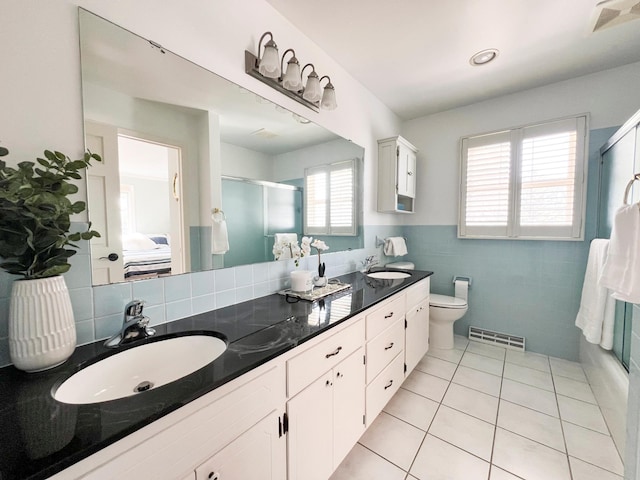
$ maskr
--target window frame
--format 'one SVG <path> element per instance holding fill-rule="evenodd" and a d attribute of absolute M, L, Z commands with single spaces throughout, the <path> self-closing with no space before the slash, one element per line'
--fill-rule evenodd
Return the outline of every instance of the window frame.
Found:
<path fill-rule="evenodd" d="M 483 239 L 539 240 L 584 241 L 588 168 L 589 113 L 585 113 L 567 117 L 474 135 L 461 137 L 459 158 L 460 172 L 458 225 L 458 238 Z M 573 186 L 573 208 L 571 225 L 544 225 L 524 226 L 520 224 L 522 186 L 523 140 L 566 131 L 566 125 L 575 124 L 576 138 L 575 166 Z M 510 144 L 509 178 L 508 191 L 508 211 L 506 225 L 471 226 L 466 224 L 467 196 L 467 164 L 469 148 L 494 144 L 507 139 Z"/>
<path fill-rule="evenodd" d="M 319 165 L 306 168 L 304 172 L 304 202 L 303 229 L 305 235 L 358 236 L 358 199 L 357 195 L 358 187 L 358 164 L 357 159 L 353 159 L 343 160 L 329 164 Z M 352 173 L 352 206 L 350 227 L 333 226 L 331 223 L 331 200 L 333 197 L 331 193 L 331 184 L 330 177 L 332 171 L 340 170 L 344 169 L 344 164 L 350 164 Z M 308 209 L 312 206 L 307 196 L 309 191 L 308 178 L 312 173 L 323 172 L 327 174 L 326 191 L 326 195 L 327 201 L 325 215 L 325 225 L 322 227 L 312 227 L 308 225 Z"/>

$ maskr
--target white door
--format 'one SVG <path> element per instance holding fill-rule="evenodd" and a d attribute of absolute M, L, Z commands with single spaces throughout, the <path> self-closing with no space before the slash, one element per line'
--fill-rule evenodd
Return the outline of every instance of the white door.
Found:
<path fill-rule="evenodd" d="M 398 162 L 397 166 L 398 170 L 398 194 L 409 197 L 415 198 L 415 178 L 416 156 L 415 152 L 414 152 L 403 144 L 398 144 Z"/>
<path fill-rule="evenodd" d="M 285 437 L 279 437 L 277 412 L 274 411 L 196 469 L 196 480 L 286 480 L 286 458 Z"/>
<path fill-rule="evenodd" d="M 333 464 L 335 470 L 365 431 L 364 417 L 365 413 L 365 367 L 363 359 L 364 353 L 362 347 L 335 367 L 333 371 L 334 380 L 333 393 L 333 404 L 334 408 L 333 423 L 334 429 L 333 440 Z"/>
<path fill-rule="evenodd" d="M 85 122 L 86 147 L 92 152 L 99 154 L 102 158 L 102 162 L 95 162 L 87 169 L 88 189 L 88 210 L 89 218 L 92 223 L 92 228 L 100 233 L 101 237 L 95 237 L 90 241 L 91 249 L 92 281 L 93 285 L 100 285 L 124 281 L 124 273 L 122 255 L 121 221 L 119 208 L 112 208 L 120 204 L 119 169 L 117 128 L 91 122 Z"/>
<path fill-rule="evenodd" d="M 289 401 L 286 405 L 289 419 L 289 430 L 287 434 L 289 475 L 287 480 L 327 480 L 333 471 L 333 423 L 332 419 L 333 401 L 333 374 L 331 371 L 321 377 Z"/>
<path fill-rule="evenodd" d="M 412 371 L 426 353 L 428 349 L 429 331 L 429 299 L 425 299 L 417 305 L 413 307 L 407 312 L 406 317 L 407 327 L 405 333 L 405 362 L 407 367 L 406 376 Z"/>
<path fill-rule="evenodd" d="M 168 171 L 169 187 L 169 214 L 171 221 L 170 233 L 171 237 L 171 274 L 176 274 L 185 273 L 185 258 L 183 229 L 182 202 L 182 186 L 180 149 L 172 147 L 167 147 L 169 173 Z"/>

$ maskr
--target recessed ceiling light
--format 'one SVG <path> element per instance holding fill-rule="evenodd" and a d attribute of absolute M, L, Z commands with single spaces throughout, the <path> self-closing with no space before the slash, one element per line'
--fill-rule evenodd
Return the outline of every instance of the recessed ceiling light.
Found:
<path fill-rule="evenodd" d="M 487 49 L 476 53 L 470 58 L 469 63 L 473 66 L 477 66 L 484 65 L 494 60 L 498 56 L 499 52 L 497 49 Z"/>

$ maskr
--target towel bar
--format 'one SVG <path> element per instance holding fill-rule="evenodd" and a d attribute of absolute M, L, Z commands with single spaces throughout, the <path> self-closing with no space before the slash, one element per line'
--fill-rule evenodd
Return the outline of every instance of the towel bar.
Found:
<path fill-rule="evenodd" d="M 628 196 L 630 191 L 633 184 L 636 180 L 640 180 L 640 173 L 636 173 L 633 177 L 629 182 L 626 187 L 624 195 L 623 202 L 624 205 L 628 205 Z"/>

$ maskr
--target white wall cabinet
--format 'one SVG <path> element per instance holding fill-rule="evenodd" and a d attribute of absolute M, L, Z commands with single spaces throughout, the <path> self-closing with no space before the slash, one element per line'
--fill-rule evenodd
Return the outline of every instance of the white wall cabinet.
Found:
<path fill-rule="evenodd" d="M 427 278 L 407 289 L 406 296 L 405 351 L 406 374 L 409 374 L 427 352 L 429 347 L 429 310 L 430 288 L 430 279 Z"/>
<path fill-rule="evenodd" d="M 413 213 L 416 193 L 416 159 L 417 149 L 404 138 L 397 136 L 378 141 L 378 212 Z"/>
<path fill-rule="evenodd" d="M 288 424 L 288 452 L 289 480 L 327 480 L 356 442 L 364 431 L 364 414 L 365 410 L 364 395 L 364 380 L 365 376 L 362 347 L 328 371 L 287 402 Z"/>

